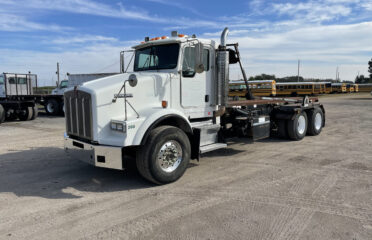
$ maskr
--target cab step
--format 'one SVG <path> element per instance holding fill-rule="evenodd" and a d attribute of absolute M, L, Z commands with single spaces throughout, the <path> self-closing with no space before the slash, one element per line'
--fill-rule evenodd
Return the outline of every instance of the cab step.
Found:
<path fill-rule="evenodd" d="M 200 152 L 201 154 L 212 151 L 223 148 L 226 148 L 227 146 L 227 144 L 223 143 L 213 143 L 215 144 L 211 144 L 203 146 L 200 147 Z"/>

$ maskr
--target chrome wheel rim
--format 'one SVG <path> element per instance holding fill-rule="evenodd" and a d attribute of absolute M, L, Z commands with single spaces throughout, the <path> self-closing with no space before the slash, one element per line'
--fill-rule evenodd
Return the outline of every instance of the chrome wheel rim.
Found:
<path fill-rule="evenodd" d="M 175 171 L 178 167 L 182 161 L 182 157 L 183 155 L 181 146 L 177 141 L 171 140 L 163 144 L 159 151 L 157 155 L 157 161 L 160 168 L 164 171 L 168 173 Z"/>
<path fill-rule="evenodd" d="M 53 113 L 54 111 L 54 107 L 52 103 L 48 103 L 47 105 L 47 109 L 49 113 Z"/>
<path fill-rule="evenodd" d="M 320 113 L 318 113 L 320 112 L 316 113 L 315 118 L 315 129 L 318 130 L 321 128 L 322 122 L 322 117 Z"/>
<path fill-rule="evenodd" d="M 306 120 L 304 116 L 302 115 L 300 115 L 298 119 L 297 126 L 298 133 L 301 135 L 304 134 L 306 126 Z"/>

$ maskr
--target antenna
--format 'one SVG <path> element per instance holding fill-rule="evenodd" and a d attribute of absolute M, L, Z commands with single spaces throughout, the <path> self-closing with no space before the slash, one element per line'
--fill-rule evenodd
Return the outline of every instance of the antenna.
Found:
<path fill-rule="evenodd" d="M 60 79 L 60 75 L 59 62 L 57 62 L 57 72 L 56 70 L 57 78 L 57 88 L 59 85 Z"/>
<path fill-rule="evenodd" d="M 298 70 L 297 79 L 299 83 L 299 79 L 300 67 L 300 60 L 298 60 Z"/>

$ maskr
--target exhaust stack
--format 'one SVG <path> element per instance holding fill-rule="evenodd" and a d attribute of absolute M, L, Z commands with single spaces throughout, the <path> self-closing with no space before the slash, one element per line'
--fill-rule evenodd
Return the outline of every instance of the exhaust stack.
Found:
<path fill-rule="evenodd" d="M 221 106 L 223 110 L 227 105 L 228 101 L 228 92 L 229 86 L 228 88 L 229 80 L 229 51 L 226 50 L 226 44 L 227 36 L 229 32 L 228 28 L 226 27 L 222 33 L 221 36 L 221 41 L 217 55 L 217 92 L 216 90 L 217 96 L 217 105 Z M 220 113 L 222 115 L 224 111 L 219 111 L 219 115 Z"/>
<path fill-rule="evenodd" d="M 229 29 L 226 27 L 223 31 L 221 35 L 221 41 L 220 39 L 221 43 L 220 41 L 220 47 L 222 47 L 226 48 L 226 44 L 227 36 L 229 32 Z"/>

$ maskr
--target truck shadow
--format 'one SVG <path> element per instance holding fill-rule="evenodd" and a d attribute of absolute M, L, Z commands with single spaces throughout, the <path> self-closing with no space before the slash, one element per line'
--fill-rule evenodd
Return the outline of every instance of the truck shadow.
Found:
<path fill-rule="evenodd" d="M 138 173 L 136 169 L 130 166 L 126 171 L 122 171 L 100 168 L 92 166 L 74 159 L 67 158 L 63 149 L 57 148 L 38 148 L 19 152 L 14 152 L 0 155 L 0 193 L 13 193 L 18 196 L 33 196 L 51 199 L 58 199 L 81 198 L 81 192 L 113 192 L 148 188 L 156 186 L 143 179 Z"/>

